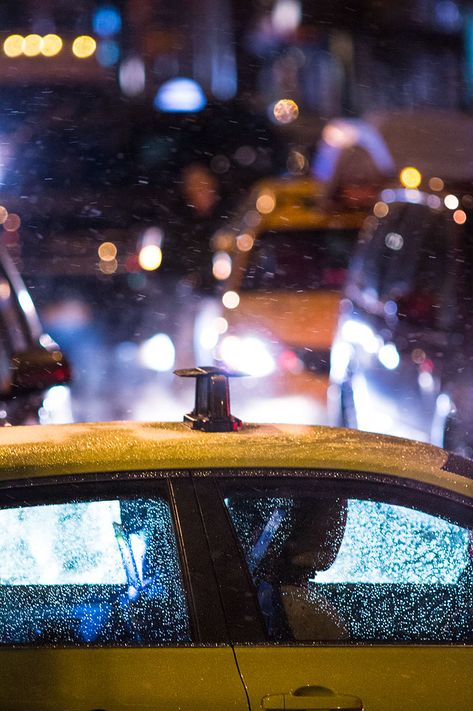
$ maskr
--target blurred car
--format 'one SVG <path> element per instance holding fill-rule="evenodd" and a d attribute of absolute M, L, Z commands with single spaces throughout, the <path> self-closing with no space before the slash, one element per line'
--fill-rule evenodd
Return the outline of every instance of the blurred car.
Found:
<path fill-rule="evenodd" d="M 371 188 L 377 184 L 380 188 L 407 166 L 415 166 L 423 174 L 430 176 L 441 176 L 443 180 L 452 183 L 471 182 L 473 176 L 470 156 L 473 149 L 473 122 L 471 116 L 461 111 L 422 108 L 417 110 L 409 109 L 388 110 L 369 113 L 362 118 L 336 118 L 328 121 L 324 128 L 313 160 L 312 171 L 314 177 L 326 184 L 329 191 L 336 192 L 355 185 Z M 443 140 L 445 136 L 449 137 L 448 141 Z"/>
<path fill-rule="evenodd" d="M 399 189 L 383 191 L 372 216 L 366 220 L 352 263 L 345 291 L 337 333 L 332 350 L 330 404 L 332 420 L 369 430 L 408 436 L 438 444 L 468 454 L 473 454 L 473 385 L 471 325 L 472 311 L 471 269 L 472 257 L 472 196 L 465 193 L 430 193 L 418 190 Z"/>
<path fill-rule="evenodd" d="M 0 425 L 32 424 L 40 422 L 70 422 L 72 418 L 71 414 L 69 389 L 66 385 L 70 379 L 70 369 L 67 360 L 53 339 L 43 331 L 33 301 L 5 247 L 0 246 Z"/>
<path fill-rule="evenodd" d="M 0 643 L 2 651 L 0 706 L 4 711 L 110 709 L 179 710 L 236 709 L 341 709 L 381 711 L 388 709 L 444 711 L 446 698 L 450 707 L 470 709 L 473 702 L 473 606 L 472 587 L 473 463 L 429 445 L 364 433 L 326 428 L 243 425 L 229 413 L 228 384 L 222 371 L 210 368 L 184 373 L 198 375 L 196 406 L 183 423 L 107 423 L 3 429 L 1 433 L 0 494 Z"/>
<path fill-rule="evenodd" d="M 307 396 L 307 405 L 298 401 L 294 404 L 294 416 L 303 422 L 320 422 L 320 406 L 310 404 L 324 401 L 330 349 L 336 324 L 341 289 L 344 282 L 349 258 L 367 211 L 358 206 L 353 208 L 341 203 L 333 204 L 328 201 L 321 184 L 309 177 L 264 180 L 255 187 L 242 211 L 240 220 L 218 232 L 214 237 L 214 276 L 222 282 L 219 299 L 206 301 L 196 319 L 195 348 L 197 362 L 219 361 L 231 368 L 237 367 L 253 375 L 271 377 L 271 385 L 265 380 L 262 386 L 267 397 L 271 389 L 274 396 Z M 283 402 L 280 422 L 288 418 L 288 404 Z M 279 416 L 272 406 L 272 416 Z"/>

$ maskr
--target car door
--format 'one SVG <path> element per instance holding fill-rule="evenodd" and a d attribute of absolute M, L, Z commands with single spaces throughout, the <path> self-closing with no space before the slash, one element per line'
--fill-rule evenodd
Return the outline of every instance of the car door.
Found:
<path fill-rule="evenodd" d="M 4 711 L 107 711 L 206 710 L 210 708 L 248 710 L 248 702 L 227 636 L 214 576 L 190 481 L 186 475 L 164 476 L 147 472 L 143 475 L 122 473 L 46 485 L 40 480 L 0 488 L 0 708 Z"/>
<path fill-rule="evenodd" d="M 251 709 L 364 709 L 368 711 L 438 711 L 473 708 L 473 580 L 471 551 L 473 508 L 414 486 L 396 485 L 354 472 L 267 472 L 262 473 L 238 472 L 199 482 L 199 495 L 223 595 L 240 672 L 248 690 Z M 234 530 L 237 550 L 232 551 L 222 532 L 227 525 Z M 238 574 L 249 583 L 237 593 L 234 575 Z M 221 500 L 221 521 L 216 515 L 212 495 Z"/>

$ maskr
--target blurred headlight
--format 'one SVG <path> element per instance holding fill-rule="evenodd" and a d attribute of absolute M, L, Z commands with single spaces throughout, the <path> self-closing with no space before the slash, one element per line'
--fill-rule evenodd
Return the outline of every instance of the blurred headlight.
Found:
<path fill-rule="evenodd" d="M 274 360 L 268 348 L 264 342 L 255 337 L 246 337 L 228 336 L 222 339 L 220 347 L 220 357 L 229 368 L 235 369 L 249 374 L 255 376 L 265 376 L 274 372 L 276 365 Z"/>
<path fill-rule="evenodd" d="M 139 350 L 139 359 L 141 364 L 145 367 L 158 372 L 166 372 L 173 369 L 175 361 L 175 348 L 171 339 L 167 334 L 161 333 L 155 335 L 140 345 Z"/>

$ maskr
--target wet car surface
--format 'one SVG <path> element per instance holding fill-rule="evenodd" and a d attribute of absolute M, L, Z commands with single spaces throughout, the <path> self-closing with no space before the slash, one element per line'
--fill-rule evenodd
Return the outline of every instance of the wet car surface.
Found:
<path fill-rule="evenodd" d="M 470 462 L 431 446 L 378 435 L 319 427 L 236 425 L 237 432 L 201 432 L 184 424 L 103 423 L 9 429 L 3 437 L 0 476 L 0 528 L 10 532 L 2 544 L 0 598 L 1 706 L 6 709 L 109 708 L 207 709 L 211 705 L 240 709 L 343 708 L 372 710 L 442 708 L 445 693 L 467 707 L 472 694 L 472 580 L 473 470 Z M 191 411 L 188 421 L 198 427 L 213 420 L 212 413 Z M 28 685 L 17 684 L 27 669 Z"/>

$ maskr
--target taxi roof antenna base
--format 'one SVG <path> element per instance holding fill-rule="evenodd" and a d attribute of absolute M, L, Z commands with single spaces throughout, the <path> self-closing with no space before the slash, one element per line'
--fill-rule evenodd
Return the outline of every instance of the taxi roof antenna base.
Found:
<path fill-rule="evenodd" d="M 230 413 L 230 400 L 229 377 L 242 377 L 244 373 L 228 371 L 222 368 L 208 366 L 173 371 L 180 377 L 196 377 L 195 406 L 193 411 L 183 416 L 183 422 L 195 429 L 210 432 L 231 432 L 240 429 L 242 425 L 242 421 Z"/>

